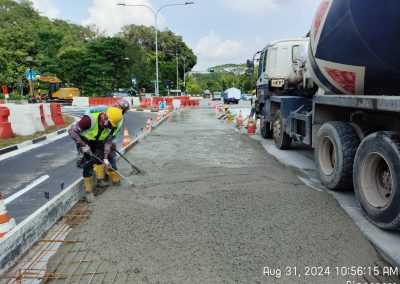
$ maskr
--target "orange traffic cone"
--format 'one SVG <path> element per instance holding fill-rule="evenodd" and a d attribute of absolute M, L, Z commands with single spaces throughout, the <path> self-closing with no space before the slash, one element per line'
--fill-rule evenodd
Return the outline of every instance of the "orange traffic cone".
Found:
<path fill-rule="evenodd" d="M 131 142 L 131 141 L 128 131 L 127 127 L 124 127 L 123 138 L 123 147 L 127 147 Z"/>
<path fill-rule="evenodd" d="M 239 115 L 236 121 L 236 126 L 240 127 L 243 126 L 243 121 L 242 112 L 240 109 L 239 114 Z"/>
<path fill-rule="evenodd" d="M 151 120 L 150 116 L 147 117 L 146 130 L 151 130 L 152 126 L 151 124 Z"/>
<path fill-rule="evenodd" d="M 161 119 L 161 112 L 159 111 L 157 113 L 156 120 L 158 123 Z"/>
<path fill-rule="evenodd" d="M 254 118 L 250 117 L 248 122 L 247 133 L 251 135 L 255 134 L 255 129 L 253 119 Z"/>
<path fill-rule="evenodd" d="M 3 196 L 0 192 L 0 238 L 4 237 L 16 224 L 14 219 L 10 217 L 6 209 L 3 197 Z"/>

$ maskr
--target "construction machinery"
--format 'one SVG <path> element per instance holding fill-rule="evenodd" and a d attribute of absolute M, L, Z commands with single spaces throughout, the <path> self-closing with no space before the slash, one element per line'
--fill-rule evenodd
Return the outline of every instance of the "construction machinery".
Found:
<path fill-rule="evenodd" d="M 265 138 L 273 138 L 277 149 L 288 150 L 294 141 L 314 148 L 316 167 L 321 183 L 330 190 L 354 189 L 357 200 L 368 219 L 377 226 L 385 229 L 396 230 L 400 229 L 400 61 L 398 33 L 400 29 L 400 2 L 396 0 L 388 0 L 383 2 L 372 0 L 324 0 L 319 7 L 313 20 L 309 36 L 300 38 L 275 41 L 270 43 L 261 51 L 257 82 L 257 112 L 260 117 L 260 125 L 261 135 Z"/>
<path fill-rule="evenodd" d="M 37 89 L 42 99 L 46 99 L 46 101 L 53 101 L 68 102 L 73 100 L 73 97 L 79 96 L 79 88 L 71 87 L 64 83 L 58 78 L 54 76 L 44 75 L 36 75 L 36 79 L 38 83 Z"/>

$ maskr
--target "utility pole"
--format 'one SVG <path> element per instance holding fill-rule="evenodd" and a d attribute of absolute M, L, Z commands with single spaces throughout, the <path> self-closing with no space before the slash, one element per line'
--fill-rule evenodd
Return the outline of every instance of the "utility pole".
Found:
<path fill-rule="evenodd" d="M 178 49 L 176 45 L 176 62 L 177 60 L 176 69 L 176 86 L 177 94 L 178 96 L 179 80 L 179 72 L 178 67 L 179 63 L 178 54 Z"/>

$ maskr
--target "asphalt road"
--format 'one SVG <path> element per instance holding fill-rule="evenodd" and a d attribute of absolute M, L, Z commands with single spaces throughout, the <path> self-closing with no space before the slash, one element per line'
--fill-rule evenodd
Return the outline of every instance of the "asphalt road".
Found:
<path fill-rule="evenodd" d="M 61 137 L 53 142 L 43 141 L 38 147 L 0 161 L 0 189 L 6 199 L 7 205 L 7 209 L 12 217 L 19 223 L 71 184 L 81 176 L 81 170 L 76 168 L 75 163 L 76 152 L 75 145 L 72 140 L 66 133 L 58 137 Z M 141 112 L 128 112 L 125 116 L 124 126 L 127 127 L 131 139 L 135 138 L 146 124 L 146 117 L 152 114 Z M 79 117 L 83 115 L 85 109 L 70 107 L 64 107 L 63 112 Z M 28 191 L 13 200 L 10 199 L 25 191 Z M 118 144 L 122 145 L 122 133 L 119 138 Z M 45 196 L 45 192 L 49 192 L 49 200 Z"/>

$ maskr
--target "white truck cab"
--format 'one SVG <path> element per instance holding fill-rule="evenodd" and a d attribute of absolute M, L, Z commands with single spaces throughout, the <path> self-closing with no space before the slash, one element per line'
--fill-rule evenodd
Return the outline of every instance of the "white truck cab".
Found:
<path fill-rule="evenodd" d="M 282 90 L 284 86 L 295 81 L 303 80 L 298 75 L 298 69 L 304 67 L 309 44 L 309 38 L 297 38 L 295 39 L 286 39 L 274 41 L 268 44 L 261 52 L 259 64 L 257 84 L 257 96 L 259 97 L 263 96 L 265 92 Z"/>

